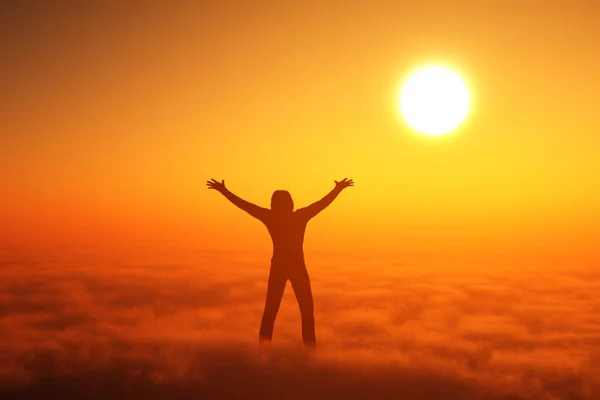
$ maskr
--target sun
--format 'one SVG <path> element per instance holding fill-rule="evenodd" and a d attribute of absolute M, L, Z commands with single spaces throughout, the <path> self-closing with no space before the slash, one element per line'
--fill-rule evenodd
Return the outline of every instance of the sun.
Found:
<path fill-rule="evenodd" d="M 468 87 L 462 78 L 450 69 L 439 66 L 431 66 L 422 68 L 411 74 L 402 87 L 399 100 L 401 112 L 407 123 L 415 130 L 425 135 L 438 136 L 451 132 L 458 128 L 465 119 L 469 111 L 470 99 Z"/>

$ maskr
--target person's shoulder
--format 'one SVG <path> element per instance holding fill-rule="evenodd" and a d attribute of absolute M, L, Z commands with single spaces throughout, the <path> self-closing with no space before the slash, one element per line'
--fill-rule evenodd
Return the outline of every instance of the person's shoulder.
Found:
<path fill-rule="evenodd" d="M 299 208 L 301 209 L 297 209 L 293 212 L 294 218 L 299 219 L 306 219 L 308 215 L 307 216 L 307 212 L 306 208 Z"/>
<path fill-rule="evenodd" d="M 264 218 L 269 218 L 272 214 L 273 213 L 271 209 L 266 208 L 262 208 L 261 213 Z"/>

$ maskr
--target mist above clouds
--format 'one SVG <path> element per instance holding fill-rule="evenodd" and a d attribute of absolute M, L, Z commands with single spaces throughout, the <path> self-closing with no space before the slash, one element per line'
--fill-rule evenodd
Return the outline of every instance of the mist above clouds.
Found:
<path fill-rule="evenodd" d="M 145 257 L 107 257 L 96 253 L 66 257 L 58 255 L 34 260 L 19 258 L 3 260 L 0 270 L 0 385 L 4 398 L 31 398 L 51 395 L 64 398 L 168 398 L 378 398 L 399 397 L 411 399 L 455 398 L 476 399 L 594 399 L 600 395 L 600 299 L 600 274 L 573 264 L 570 269 L 456 268 L 403 264 L 391 258 L 310 257 L 308 268 L 313 282 L 319 354 L 309 361 L 302 354 L 299 312 L 289 284 L 276 323 L 272 351 L 262 354 L 256 344 L 266 287 L 269 259 L 252 253 L 232 254 L 202 251 L 187 257 L 162 257 L 149 250 Z"/>

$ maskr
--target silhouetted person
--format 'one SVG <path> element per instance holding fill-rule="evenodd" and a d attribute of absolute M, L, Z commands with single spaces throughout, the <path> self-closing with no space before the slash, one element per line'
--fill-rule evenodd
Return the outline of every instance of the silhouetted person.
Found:
<path fill-rule="evenodd" d="M 271 209 L 263 208 L 242 199 L 235 195 L 226 188 L 224 180 L 220 183 L 214 179 L 207 181 L 207 188 L 217 190 L 235 205 L 245 211 L 265 224 L 270 234 L 273 244 L 273 251 L 265 306 L 260 329 L 259 338 L 260 343 L 271 341 L 273 332 L 274 324 L 287 281 L 290 280 L 299 305 L 302 323 L 302 335 L 304 343 L 312 349 L 316 348 L 316 341 L 314 321 L 314 306 L 309 276 L 304 262 L 303 243 L 307 222 L 328 206 L 346 187 L 353 186 L 353 181 L 346 178 L 340 182 L 336 181 L 334 189 L 320 200 L 306 207 L 294 211 L 294 202 L 289 192 L 282 190 L 278 190 L 273 193 L 271 200 Z"/>

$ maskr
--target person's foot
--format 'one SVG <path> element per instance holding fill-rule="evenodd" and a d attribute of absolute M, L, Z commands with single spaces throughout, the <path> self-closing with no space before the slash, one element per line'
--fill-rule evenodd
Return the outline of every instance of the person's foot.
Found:
<path fill-rule="evenodd" d="M 270 346 L 271 342 L 271 338 L 266 337 L 262 336 L 259 336 L 259 344 L 261 348 L 267 347 Z"/>
<path fill-rule="evenodd" d="M 309 359 L 313 358 L 316 353 L 316 342 L 306 342 L 304 343 L 305 351 L 307 359 Z"/>
<path fill-rule="evenodd" d="M 267 338 L 259 337 L 259 345 L 260 349 L 259 356 L 262 361 L 265 362 L 269 361 L 271 354 L 271 340 Z"/>

